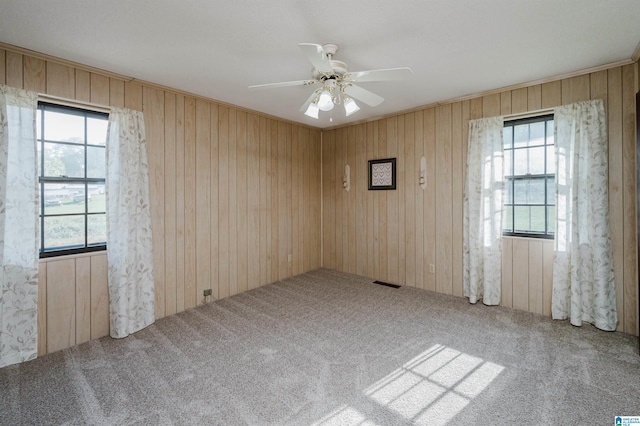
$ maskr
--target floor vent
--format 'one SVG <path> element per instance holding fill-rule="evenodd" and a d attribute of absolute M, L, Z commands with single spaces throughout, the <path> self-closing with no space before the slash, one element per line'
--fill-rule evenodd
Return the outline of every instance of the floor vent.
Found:
<path fill-rule="evenodd" d="M 393 284 L 380 281 L 377 280 L 372 283 L 377 284 L 393 288 L 397 288 L 395 289 L 402 287 L 399 285 Z"/>

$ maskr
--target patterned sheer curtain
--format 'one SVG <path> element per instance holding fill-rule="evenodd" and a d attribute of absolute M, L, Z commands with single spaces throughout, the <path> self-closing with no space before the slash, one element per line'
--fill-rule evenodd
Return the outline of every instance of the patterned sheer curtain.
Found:
<path fill-rule="evenodd" d="M 482 300 L 485 305 L 496 305 L 500 303 L 501 289 L 501 253 L 503 226 L 502 221 L 504 184 L 503 163 L 503 121 L 502 116 L 469 121 L 469 129 L 468 150 L 464 200 L 463 261 L 464 268 L 463 285 L 464 296 L 472 303 Z"/>
<path fill-rule="evenodd" d="M 118 108 L 112 108 L 110 113 L 107 143 L 107 225 L 108 281 L 110 301 L 110 335 L 115 338 L 123 338 L 155 322 L 155 302 L 152 245 L 151 221 L 149 199 L 149 182 L 144 121 L 142 112 Z"/>
<path fill-rule="evenodd" d="M 37 93 L 0 85 L 0 367 L 34 359 L 37 355 L 37 319 L 38 265 L 39 260 L 38 245 L 38 186 L 36 132 Z"/>
<path fill-rule="evenodd" d="M 552 315 L 554 319 L 570 319 L 571 324 L 579 326 L 585 321 L 593 324 L 600 329 L 614 331 L 617 324 L 616 300 L 610 237 L 608 197 L 608 147 L 605 112 L 601 99 L 573 104 L 556 108 L 554 114 L 556 129 L 556 226 L 552 300 Z"/>

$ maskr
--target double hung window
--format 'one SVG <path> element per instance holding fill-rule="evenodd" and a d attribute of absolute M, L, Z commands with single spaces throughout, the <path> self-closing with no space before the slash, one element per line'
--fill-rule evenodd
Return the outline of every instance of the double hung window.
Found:
<path fill-rule="evenodd" d="M 510 121 L 505 122 L 503 130 L 505 169 L 504 235 L 549 238 L 553 238 L 554 232 L 555 208 L 554 121 L 553 114 L 544 116 Z"/>
<path fill-rule="evenodd" d="M 41 102 L 38 104 L 37 121 L 37 139 L 40 200 L 40 258 L 66 254 L 72 254 L 106 249 L 105 166 L 105 153 L 108 119 L 108 115 L 104 113 Z"/>

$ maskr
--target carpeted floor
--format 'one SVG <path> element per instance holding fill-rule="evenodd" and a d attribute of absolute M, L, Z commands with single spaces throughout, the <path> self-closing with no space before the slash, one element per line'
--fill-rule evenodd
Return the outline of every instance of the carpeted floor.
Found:
<path fill-rule="evenodd" d="M 617 415 L 640 415 L 640 359 L 636 353 L 637 337 L 599 331 L 589 325 L 579 328 L 536 315 L 503 308 L 469 304 L 466 300 L 407 287 L 397 289 L 381 286 L 361 277 L 320 269 L 163 319 L 144 330 L 123 340 L 102 338 L 25 363 L 0 369 L 0 424 L 48 424 L 214 424 L 327 425 L 476 424 L 611 425 Z"/>

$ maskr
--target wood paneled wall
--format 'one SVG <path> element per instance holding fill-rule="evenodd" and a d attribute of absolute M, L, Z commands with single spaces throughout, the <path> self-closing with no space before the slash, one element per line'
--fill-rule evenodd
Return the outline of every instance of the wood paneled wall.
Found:
<path fill-rule="evenodd" d="M 321 262 L 320 244 L 321 210 L 320 131 L 282 121 L 186 94 L 50 58 L 7 47 L 0 50 L 0 84 L 37 91 L 42 94 L 99 105 L 129 108 L 144 111 L 148 145 L 156 291 L 156 315 L 159 319 L 206 302 L 202 291 L 211 288 L 213 295 L 208 301 L 224 297 L 317 268 Z M 104 323 L 104 284 L 106 280 L 106 256 L 95 256 L 49 260 L 41 263 L 39 317 L 42 325 L 39 337 L 41 354 L 108 334 L 108 321 Z"/>
<path fill-rule="evenodd" d="M 609 197 L 619 326 L 618 330 L 638 335 L 638 292 L 636 234 L 635 94 L 638 88 L 638 63 L 574 77 L 445 104 L 374 121 L 326 131 L 323 135 L 323 259 L 325 267 L 462 297 L 462 239 L 464 178 L 469 119 L 529 112 L 584 100 L 603 98 L 608 118 L 609 150 Z M 524 239 L 504 238 L 502 305 L 550 316 L 550 281 L 553 249 L 549 242 Z M 397 191 L 367 191 L 367 160 L 397 157 Z M 423 191 L 418 184 L 420 158 L 423 154 L 427 160 L 427 187 Z M 351 187 L 349 193 L 341 187 L 345 164 L 351 165 Z M 435 273 L 430 273 L 430 265 L 434 265 Z"/>

